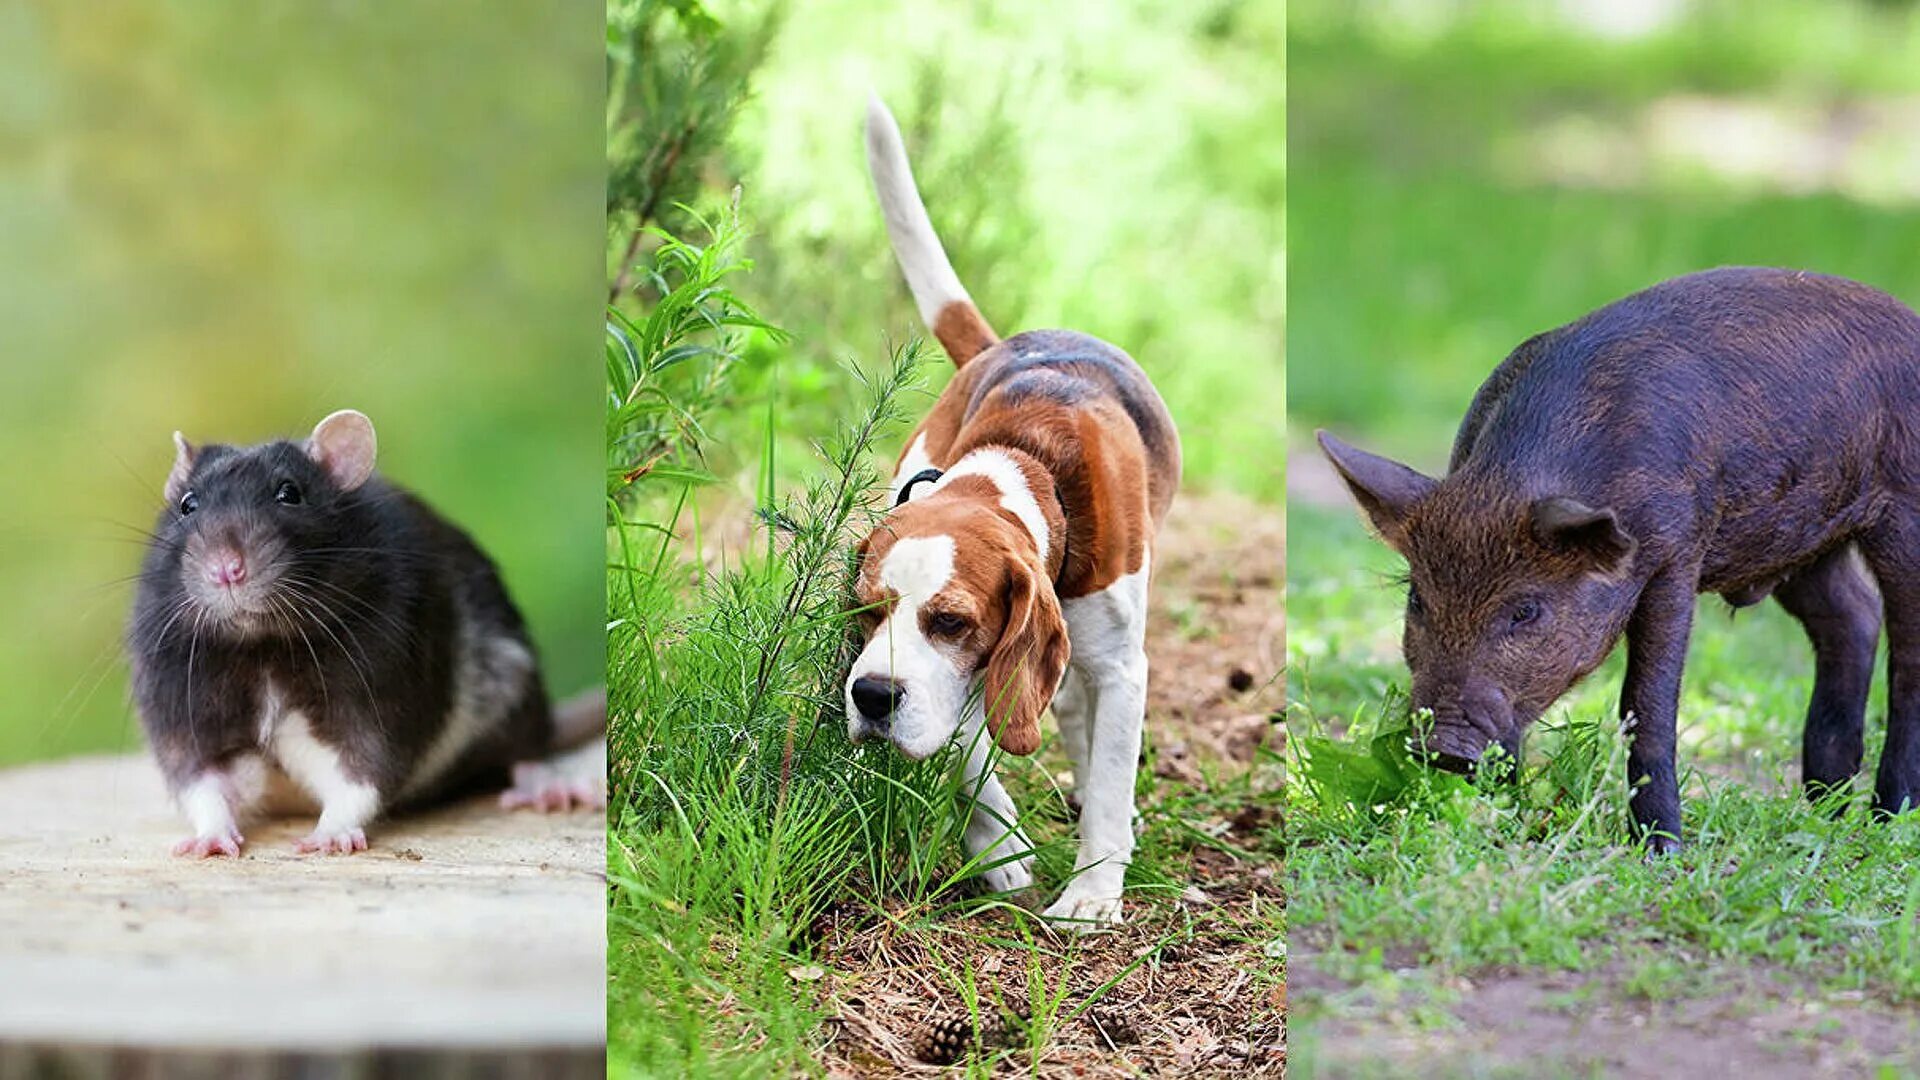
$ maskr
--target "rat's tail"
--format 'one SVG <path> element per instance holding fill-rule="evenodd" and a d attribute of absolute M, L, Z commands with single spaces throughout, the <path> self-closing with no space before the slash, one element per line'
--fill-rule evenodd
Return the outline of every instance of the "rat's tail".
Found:
<path fill-rule="evenodd" d="M 897 124 L 878 95 L 869 98 L 865 130 L 868 165 L 895 255 L 924 322 L 956 365 L 960 366 L 999 339 L 961 284 L 933 228 L 913 178 Z"/>
<path fill-rule="evenodd" d="M 556 750 L 563 750 L 577 746 L 604 734 L 607 728 L 607 700 L 605 687 L 601 687 L 579 693 L 570 698 L 555 704 L 552 713 L 555 731 L 553 744 Z"/>

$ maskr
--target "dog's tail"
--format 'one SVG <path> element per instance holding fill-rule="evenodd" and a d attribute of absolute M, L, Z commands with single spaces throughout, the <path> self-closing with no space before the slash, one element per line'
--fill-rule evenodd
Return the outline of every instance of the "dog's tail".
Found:
<path fill-rule="evenodd" d="M 999 340 L 960 282 L 934 230 L 916 186 L 895 119 L 876 94 L 868 104 L 865 133 L 868 164 L 893 250 L 922 318 L 957 367 Z"/>

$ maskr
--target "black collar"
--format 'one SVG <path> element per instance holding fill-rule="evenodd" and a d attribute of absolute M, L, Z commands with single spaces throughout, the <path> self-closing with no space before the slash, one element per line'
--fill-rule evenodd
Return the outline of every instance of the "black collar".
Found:
<path fill-rule="evenodd" d="M 903 505 L 909 501 L 914 486 L 923 482 L 937 482 L 943 475 L 943 470 L 936 468 L 927 468 L 917 473 L 902 484 L 895 502 L 895 507 Z M 1069 526 L 1066 520 L 1064 503 L 1057 482 L 1053 492 L 1062 516 L 1062 525 L 1060 541 L 1060 569 L 1054 576 L 1052 583 L 1057 586 L 1067 567 Z"/>
<path fill-rule="evenodd" d="M 913 487 L 917 484 L 926 481 L 938 481 L 944 472 L 937 468 L 929 468 L 921 471 L 910 478 L 902 485 L 896 498 L 895 506 L 904 505 L 910 498 Z"/>

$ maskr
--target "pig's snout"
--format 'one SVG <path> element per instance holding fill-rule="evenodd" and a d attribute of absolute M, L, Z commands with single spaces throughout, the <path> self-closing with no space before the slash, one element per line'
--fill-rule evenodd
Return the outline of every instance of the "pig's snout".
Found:
<path fill-rule="evenodd" d="M 1417 756 L 1430 766 L 1451 772 L 1470 774 L 1492 744 L 1504 742 L 1501 726 L 1495 718 L 1483 714 L 1492 710 L 1470 711 L 1458 705 L 1443 705 L 1419 709 L 1416 721 L 1412 749 Z"/>
<path fill-rule="evenodd" d="M 1425 731 L 1416 731 L 1411 746 L 1416 756 L 1429 765 L 1446 771 L 1464 774 L 1470 773 L 1490 742 L 1485 736 L 1462 721 L 1447 724 L 1436 719 Z"/>

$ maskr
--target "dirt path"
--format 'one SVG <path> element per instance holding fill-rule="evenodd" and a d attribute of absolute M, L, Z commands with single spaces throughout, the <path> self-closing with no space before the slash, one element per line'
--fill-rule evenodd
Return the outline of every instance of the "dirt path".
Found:
<path fill-rule="evenodd" d="M 1821 992 L 1783 973 L 1751 968 L 1702 970 L 1684 999 L 1657 1002 L 1633 993 L 1623 972 L 1606 968 L 1585 973 L 1494 972 L 1446 987 L 1453 1001 L 1415 1023 L 1410 1009 L 1377 1000 L 1319 972 L 1313 954 L 1301 954 L 1290 970 L 1299 999 L 1314 1002 L 1315 1019 L 1298 1021 L 1296 1058 L 1311 1062 L 1315 1077 L 1364 1077 L 1405 1075 L 1550 1077 L 1602 1075 L 1630 1080 L 1679 1077 L 1857 1077 L 1885 1067 L 1890 1075 L 1911 1075 L 1920 1065 L 1920 1016 L 1847 993 Z"/>
<path fill-rule="evenodd" d="M 1273 793 L 1278 768 L 1257 756 L 1257 746 L 1281 737 L 1276 718 L 1282 706 L 1284 519 L 1277 510 L 1229 495 L 1205 495 L 1176 502 L 1156 556 L 1149 637 L 1149 734 L 1158 786 L 1141 809 L 1146 829 L 1172 833 L 1176 816 L 1209 835 L 1209 844 L 1180 838 L 1182 894 L 1130 892 L 1127 923 L 1118 930 L 1069 941 L 1001 911 L 928 927 L 909 913 L 888 912 L 888 919 L 854 905 L 828 913 L 818 926 L 821 1004 L 832 1017 L 823 1058 L 833 1077 L 940 1074 L 917 1055 L 915 1042 L 933 1017 L 966 1015 L 953 983 L 963 970 L 1007 1004 L 1030 1006 L 1036 990 L 1060 1002 L 1037 1062 L 1020 1056 L 1023 1073 L 1044 1077 L 1281 1075 L 1285 989 L 1277 980 L 1283 902 Z"/>

